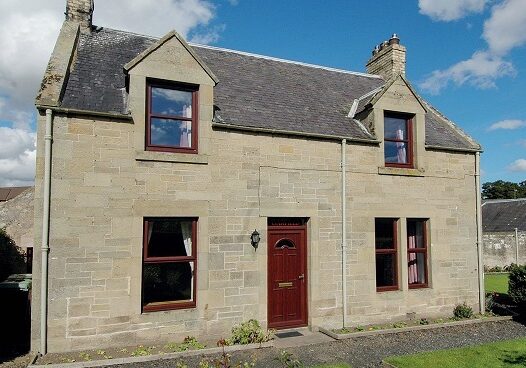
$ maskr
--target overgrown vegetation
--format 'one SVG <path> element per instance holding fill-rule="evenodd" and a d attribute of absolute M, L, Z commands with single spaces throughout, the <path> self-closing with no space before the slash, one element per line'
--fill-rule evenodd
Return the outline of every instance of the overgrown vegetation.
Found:
<path fill-rule="evenodd" d="M 526 265 L 512 265 L 510 270 L 509 279 L 508 294 L 513 301 L 519 306 L 519 309 L 524 315 L 526 307 Z"/>
<path fill-rule="evenodd" d="M 273 330 L 265 331 L 263 330 L 258 321 L 254 319 L 251 319 L 247 321 L 233 327 L 231 337 L 225 340 L 225 343 L 228 345 L 241 344 L 242 345 L 254 343 L 261 343 L 270 341 L 273 337 Z"/>
<path fill-rule="evenodd" d="M 465 303 L 464 303 L 457 305 L 454 309 L 453 314 L 456 319 L 468 319 L 473 317 L 474 313 L 473 314 L 473 309 Z"/>
<path fill-rule="evenodd" d="M 10 275 L 14 273 L 19 273 L 25 269 L 25 259 L 20 248 L 18 247 L 12 239 L 6 232 L 4 228 L 0 228 L 0 282 L 6 279 Z"/>

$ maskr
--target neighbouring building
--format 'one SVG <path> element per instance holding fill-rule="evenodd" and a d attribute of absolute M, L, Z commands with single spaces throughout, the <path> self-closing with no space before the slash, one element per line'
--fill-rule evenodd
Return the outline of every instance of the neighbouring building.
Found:
<path fill-rule="evenodd" d="M 227 336 L 232 325 L 253 317 L 267 327 L 336 327 L 449 315 L 456 304 L 465 302 L 478 310 L 479 290 L 477 247 L 477 162 L 481 147 L 444 116 L 418 96 L 405 77 L 406 50 L 396 35 L 374 49 L 366 74 L 189 43 L 173 30 L 161 39 L 91 25 L 93 1 L 69 0 L 64 23 L 36 100 L 39 113 L 35 209 L 35 242 L 45 250 L 35 261 L 32 350 L 66 351 L 180 339 L 185 336 Z M 45 217 L 49 198 L 49 222 Z"/>
<path fill-rule="evenodd" d="M 513 263 L 518 264 L 526 264 L 526 198 L 519 199 L 507 199 L 485 200 L 482 206 L 483 242 L 483 247 L 484 265 L 489 268 L 497 266 L 502 267 L 507 266 Z"/>

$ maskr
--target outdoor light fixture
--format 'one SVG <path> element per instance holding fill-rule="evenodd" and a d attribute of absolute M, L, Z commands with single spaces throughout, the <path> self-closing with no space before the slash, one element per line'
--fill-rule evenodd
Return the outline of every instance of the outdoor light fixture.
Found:
<path fill-rule="evenodd" d="M 251 245 L 253 246 L 255 250 L 257 250 L 260 240 L 260 234 L 256 231 L 258 230 L 254 230 L 254 231 L 251 235 Z"/>

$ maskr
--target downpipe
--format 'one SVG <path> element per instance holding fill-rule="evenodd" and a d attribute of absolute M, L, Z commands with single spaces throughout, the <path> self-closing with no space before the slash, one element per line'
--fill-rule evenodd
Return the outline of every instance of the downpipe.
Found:
<path fill-rule="evenodd" d="M 40 315 L 40 353 L 44 356 L 47 352 L 47 325 L 48 303 L 48 273 L 49 243 L 50 206 L 51 172 L 51 152 L 53 127 L 53 113 L 51 109 L 46 109 L 46 121 L 44 141 L 45 143 L 44 180 L 43 185 L 44 189 L 43 198 L 43 211 L 41 257 L 41 293 L 40 298 L 41 302 Z"/>
<path fill-rule="evenodd" d="M 342 300 L 342 312 L 343 316 L 342 320 L 343 328 L 347 326 L 347 279 L 346 275 L 347 267 L 347 249 L 346 224 L 347 220 L 346 207 L 346 147 L 347 143 L 346 139 L 342 139 L 341 146 L 341 167 L 342 189 L 341 191 L 342 195 L 341 199 L 342 211 Z"/>
<path fill-rule="evenodd" d="M 483 259 L 482 225 L 481 195 L 480 176 L 480 152 L 475 152 L 475 174 L 476 196 L 476 214 L 477 236 L 477 249 L 478 271 L 479 297 L 479 309 L 481 314 L 485 313 L 485 301 Z"/>

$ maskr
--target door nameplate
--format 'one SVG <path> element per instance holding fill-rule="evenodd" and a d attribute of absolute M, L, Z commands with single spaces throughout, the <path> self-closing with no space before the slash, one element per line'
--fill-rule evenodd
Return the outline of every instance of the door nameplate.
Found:
<path fill-rule="evenodd" d="M 293 287 L 293 282 L 280 282 L 279 284 L 278 282 L 278 287 L 281 288 L 288 288 Z"/>

